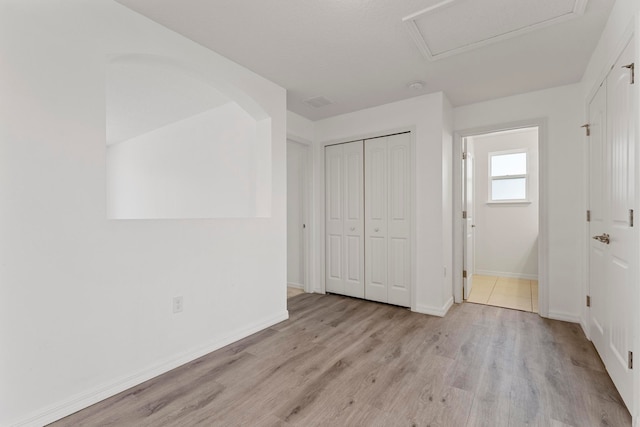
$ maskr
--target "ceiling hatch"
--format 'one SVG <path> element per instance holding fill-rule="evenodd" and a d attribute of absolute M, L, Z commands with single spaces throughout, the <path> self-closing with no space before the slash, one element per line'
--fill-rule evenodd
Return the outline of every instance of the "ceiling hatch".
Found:
<path fill-rule="evenodd" d="M 457 54 L 489 44 L 507 39 L 553 24 L 568 20 L 583 14 L 588 0 L 445 0 L 438 3 L 403 19 L 420 51 L 428 60 L 435 60 Z"/>

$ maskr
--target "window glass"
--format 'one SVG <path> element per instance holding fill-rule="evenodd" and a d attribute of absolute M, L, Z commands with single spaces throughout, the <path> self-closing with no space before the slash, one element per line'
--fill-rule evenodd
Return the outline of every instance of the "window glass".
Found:
<path fill-rule="evenodd" d="M 520 153 L 493 155 L 491 157 L 491 177 L 514 175 L 525 175 L 527 172 L 527 161 L 525 152 Z"/>
<path fill-rule="evenodd" d="M 526 199 L 526 178 L 510 178 L 508 179 L 498 179 L 492 180 L 492 200 L 496 201 L 505 200 L 522 200 Z"/>

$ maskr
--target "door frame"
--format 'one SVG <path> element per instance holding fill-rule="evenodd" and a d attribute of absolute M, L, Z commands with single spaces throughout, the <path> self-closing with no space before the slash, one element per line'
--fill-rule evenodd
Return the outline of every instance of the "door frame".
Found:
<path fill-rule="evenodd" d="M 547 218 L 548 206 L 547 136 L 547 118 L 535 118 L 516 122 L 502 123 L 486 126 L 454 131 L 453 148 L 453 273 L 454 299 L 456 303 L 463 303 L 463 278 L 462 280 L 464 238 L 463 234 L 462 205 L 463 190 L 462 173 L 462 149 L 463 139 L 471 136 L 523 128 L 538 127 L 538 161 L 539 183 L 538 236 L 538 271 L 539 293 L 539 315 L 543 317 L 549 317 L 548 260 L 548 222 Z"/>
<path fill-rule="evenodd" d="M 407 126 L 381 131 L 355 135 L 350 137 L 321 142 L 316 145 L 318 151 L 314 153 L 317 157 L 316 185 L 319 190 L 315 197 L 317 205 L 317 212 L 319 221 L 316 222 L 318 231 L 316 238 L 318 250 L 317 256 L 319 261 L 319 275 L 320 281 L 314 289 L 315 292 L 326 294 L 326 248 L 325 235 L 326 231 L 325 180 L 325 146 L 341 144 L 388 136 L 394 134 L 410 132 L 411 136 L 410 147 L 410 188 L 411 200 L 410 207 L 411 211 L 410 232 L 411 238 L 410 277 L 411 298 L 410 305 L 410 311 L 416 311 L 416 283 L 415 279 L 416 273 L 416 240 L 415 236 L 416 226 L 416 199 L 415 195 L 416 165 L 415 154 L 416 126 Z"/>
<path fill-rule="evenodd" d="M 304 183 L 302 184 L 303 192 L 302 205 L 303 203 L 303 222 L 306 226 L 302 234 L 303 238 L 303 246 L 304 254 L 303 258 L 304 280 L 304 290 L 307 294 L 313 292 L 312 278 L 314 277 L 312 273 L 315 242 L 313 241 L 314 237 L 310 227 L 313 214 L 313 208 L 312 204 L 313 196 L 313 176 L 312 172 L 313 160 L 313 144 L 309 141 L 291 135 L 287 135 L 287 143 L 290 142 L 300 145 L 305 149 L 306 155 L 303 156 L 304 162 L 303 166 L 304 168 Z"/>

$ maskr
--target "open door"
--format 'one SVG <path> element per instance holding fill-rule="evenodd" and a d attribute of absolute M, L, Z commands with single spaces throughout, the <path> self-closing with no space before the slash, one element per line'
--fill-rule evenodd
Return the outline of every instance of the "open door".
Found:
<path fill-rule="evenodd" d="M 463 141 L 463 228 L 464 243 L 463 254 L 463 285 L 464 293 L 463 298 L 468 300 L 472 287 L 472 280 L 474 268 L 474 230 L 475 226 L 473 223 L 474 214 L 473 209 L 474 197 L 474 177 L 473 164 L 474 166 L 473 151 L 470 143 L 466 137 Z"/>

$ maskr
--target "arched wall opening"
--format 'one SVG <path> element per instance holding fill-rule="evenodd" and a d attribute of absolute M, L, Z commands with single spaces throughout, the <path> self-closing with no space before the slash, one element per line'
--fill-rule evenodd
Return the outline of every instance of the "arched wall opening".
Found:
<path fill-rule="evenodd" d="M 161 56 L 132 54 L 112 57 L 108 62 L 106 76 L 107 216 L 111 219 L 246 218 L 271 216 L 271 120 L 260 106 L 243 92 L 214 76 L 203 76 L 183 64 Z"/>

